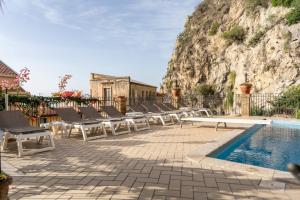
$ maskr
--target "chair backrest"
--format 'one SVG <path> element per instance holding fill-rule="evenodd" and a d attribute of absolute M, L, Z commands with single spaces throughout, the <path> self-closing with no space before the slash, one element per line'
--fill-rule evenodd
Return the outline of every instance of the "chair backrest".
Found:
<path fill-rule="evenodd" d="M 175 107 L 170 103 L 165 103 L 163 104 L 169 108 L 169 109 L 173 110 L 177 110 L 176 107 Z"/>
<path fill-rule="evenodd" d="M 0 111 L 0 127 L 1 129 L 12 128 L 22 128 L 31 127 L 28 120 L 26 118 L 24 114 L 20 111 Z"/>
<path fill-rule="evenodd" d="M 130 110 L 133 110 L 131 111 L 135 112 L 147 113 L 147 111 L 143 106 L 139 104 L 134 104 L 136 105 L 131 105 L 129 106 Z"/>
<path fill-rule="evenodd" d="M 159 107 L 162 111 L 172 111 L 172 109 L 171 109 L 165 105 L 161 103 L 155 103 L 155 105 Z"/>
<path fill-rule="evenodd" d="M 63 121 L 72 123 L 73 122 L 78 122 L 82 121 L 82 119 L 80 115 L 81 114 L 79 114 L 72 108 L 56 108 L 54 109 L 56 113 L 60 116 Z"/>
<path fill-rule="evenodd" d="M 88 106 L 90 107 L 79 107 L 79 109 L 85 119 L 101 119 L 103 118 L 94 107 Z"/>
<path fill-rule="evenodd" d="M 153 104 L 149 103 L 144 103 L 146 104 L 143 104 L 149 112 L 159 113 L 162 111 L 160 109 Z"/>
<path fill-rule="evenodd" d="M 115 108 L 111 106 L 101 106 L 101 111 L 105 112 L 108 116 L 108 117 L 113 118 L 121 118 L 125 116 L 126 115 L 124 115 Z"/>

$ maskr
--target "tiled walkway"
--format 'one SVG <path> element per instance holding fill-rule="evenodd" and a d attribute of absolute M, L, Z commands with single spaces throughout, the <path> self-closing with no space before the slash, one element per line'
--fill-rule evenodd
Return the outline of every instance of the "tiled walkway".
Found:
<path fill-rule="evenodd" d="M 4 160 L 26 175 L 14 177 L 14 182 L 10 191 L 10 199 L 142 199 L 274 199 L 300 199 L 300 186 L 288 184 L 285 189 L 270 189 L 259 186 L 261 179 L 259 174 L 251 175 L 240 172 L 238 168 L 224 170 L 218 165 L 209 167 L 201 163 L 193 162 L 185 156 L 199 148 L 199 146 L 212 145 L 223 138 L 231 136 L 232 130 L 216 131 L 212 128 L 199 128 L 188 125 L 182 128 L 178 126 L 166 127 L 157 127 L 150 131 L 106 138 L 85 143 L 78 139 L 56 139 L 57 150 L 53 151 L 17 158 L 15 152 L 4 153 Z"/>

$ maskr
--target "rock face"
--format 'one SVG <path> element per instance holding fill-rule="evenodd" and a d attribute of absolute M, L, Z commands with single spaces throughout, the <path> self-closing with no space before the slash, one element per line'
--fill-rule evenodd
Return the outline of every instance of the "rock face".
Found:
<path fill-rule="evenodd" d="M 253 83 L 253 93 L 280 93 L 290 86 L 296 84 L 300 84 L 300 23 L 288 26 L 285 21 L 285 15 L 291 9 L 280 7 L 273 7 L 269 2 L 269 6 L 259 6 L 249 12 L 245 5 L 245 0 L 210 0 L 202 2 L 197 8 L 195 12 L 187 19 L 184 32 L 179 35 L 176 44 L 175 50 L 169 63 L 167 73 L 163 80 L 161 91 L 169 92 L 175 81 L 179 84 L 183 93 L 187 93 L 194 90 L 200 84 L 213 85 L 218 93 L 225 92 L 230 84 L 233 92 L 240 93 L 239 89 L 239 85 L 245 81 L 245 74 L 247 74 L 248 81 Z M 245 32 L 244 40 L 239 42 L 228 42 L 224 37 L 224 32 L 231 30 L 235 26 L 242 27 Z M 236 78 L 233 83 L 229 76 L 236 73 Z"/>

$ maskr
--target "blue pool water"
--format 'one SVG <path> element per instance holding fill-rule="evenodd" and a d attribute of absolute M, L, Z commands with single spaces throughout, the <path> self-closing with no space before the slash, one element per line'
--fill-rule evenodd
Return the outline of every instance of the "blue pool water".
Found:
<path fill-rule="evenodd" d="M 287 171 L 287 164 L 291 162 L 294 163 L 300 163 L 300 126 L 296 124 L 291 124 L 279 121 L 275 121 L 272 126 L 267 126 L 257 125 L 247 130 L 243 134 L 209 156 L 216 158 L 235 162 L 248 164 L 262 167 L 275 169 L 283 171 Z"/>

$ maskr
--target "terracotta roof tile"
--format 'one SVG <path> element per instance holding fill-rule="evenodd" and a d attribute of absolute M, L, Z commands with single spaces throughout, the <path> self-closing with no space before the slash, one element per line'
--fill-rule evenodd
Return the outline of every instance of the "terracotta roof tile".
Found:
<path fill-rule="evenodd" d="M 10 76 L 15 76 L 17 75 L 15 71 L 13 70 L 0 60 L 0 77 L 1 75 Z"/>

